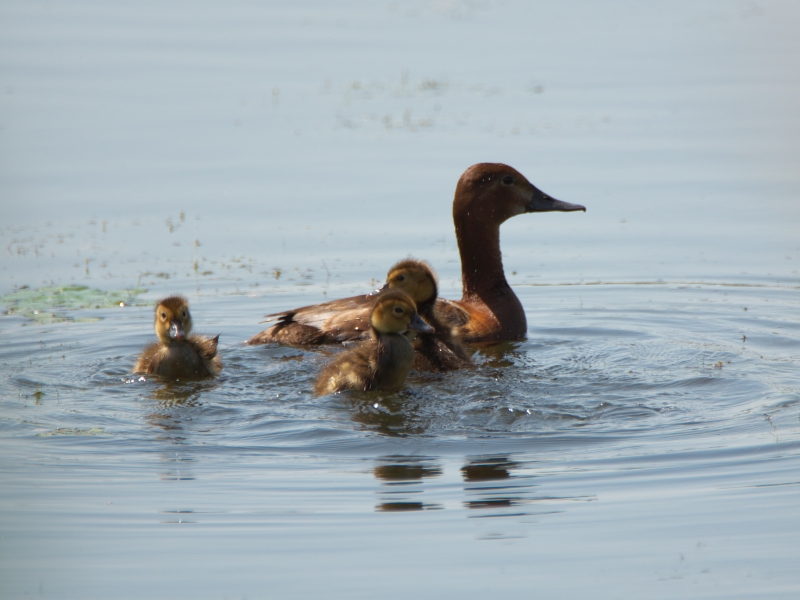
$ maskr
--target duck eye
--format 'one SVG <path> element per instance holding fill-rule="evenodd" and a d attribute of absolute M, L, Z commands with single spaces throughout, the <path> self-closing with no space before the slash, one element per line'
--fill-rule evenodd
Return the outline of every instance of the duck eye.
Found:
<path fill-rule="evenodd" d="M 183 311 L 183 316 L 184 318 L 188 315 L 186 315 L 186 311 Z"/>
<path fill-rule="evenodd" d="M 394 312 L 398 314 L 402 314 L 404 312 L 402 307 L 397 306 L 394 308 Z"/>
<path fill-rule="evenodd" d="M 397 281 L 403 281 L 405 280 L 405 276 L 403 275 L 398 275 L 396 278 Z"/>
<path fill-rule="evenodd" d="M 507 175 L 502 179 L 502 183 L 506 185 L 511 185 L 514 181 L 513 177 L 509 175 Z"/>
<path fill-rule="evenodd" d="M 161 318 L 164 319 L 166 319 L 166 313 L 162 312 L 161 314 Z"/>

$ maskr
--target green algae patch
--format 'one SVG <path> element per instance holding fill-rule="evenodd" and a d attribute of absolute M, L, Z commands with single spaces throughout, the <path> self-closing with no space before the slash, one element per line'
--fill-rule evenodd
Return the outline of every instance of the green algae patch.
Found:
<path fill-rule="evenodd" d="M 94 427 L 94 428 L 85 429 L 73 428 L 57 428 L 51 431 L 37 434 L 38 437 L 63 436 L 106 436 L 110 435 L 101 428 Z"/>
<path fill-rule="evenodd" d="M 0 306 L 8 306 L 8 315 L 21 315 L 39 324 L 46 324 L 64 322 L 91 322 L 100 320 L 96 318 L 82 318 L 69 315 L 65 312 L 86 309 L 97 309 L 128 306 L 138 304 L 137 297 L 146 290 L 141 288 L 105 291 L 78 285 L 34 288 L 23 287 L 0 298 Z"/>

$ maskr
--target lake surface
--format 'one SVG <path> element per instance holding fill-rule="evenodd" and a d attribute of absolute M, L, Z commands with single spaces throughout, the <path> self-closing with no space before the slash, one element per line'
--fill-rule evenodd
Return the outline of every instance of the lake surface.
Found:
<path fill-rule="evenodd" d="M 566 3 L 400 1 L 381 3 L 100 3 L 4 2 L 0 8 L 0 532 L 0 595 L 4 598 L 484 598 L 797 598 L 800 594 L 800 386 L 800 104 L 800 8 L 789 2 Z M 336 350 L 243 346 L 269 312 L 374 290 L 392 263 L 409 255 L 429 260 L 439 273 L 443 297 L 460 297 L 460 267 L 451 218 L 452 192 L 463 169 L 482 161 L 507 162 L 552 196 L 587 206 L 585 213 L 522 215 L 501 228 L 505 272 L 528 312 L 528 340 L 475 350 L 476 369 L 443 375 L 412 373 L 402 393 L 312 397 L 313 378 Z M 129 374 L 140 350 L 153 339 L 152 307 L 171 292 L 189 297 L 196 331 L 220 335 L 224 371 L 218 380 L 171 386 Z"/>

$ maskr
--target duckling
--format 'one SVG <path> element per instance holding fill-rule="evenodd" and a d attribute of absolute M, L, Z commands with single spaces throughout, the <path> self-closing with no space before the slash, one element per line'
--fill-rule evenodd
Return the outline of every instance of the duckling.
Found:
<path fill-rule="evenodd" d="M 140 356 L 134 368 L 134 373 L 153 374 L 169 379 L 189 380 L 215 376 L 220 370 L 222 365 L 217 353 L 219 335 L 212 338 L 189 334 L 192 328 L 192 321 L 186 298 L 176 295 L 160 300 L 156 307 L 154 328 L 159 341 L 146 347 Z"/>
<path fill-rule="evenodd" d="M 520 173 L 508 165 L 497 163 L 481 163 L 468 167 L 457 183 L 453 204 L 453 217 L 462 266 L 462 300 L 454 301 L 437 298 L 434 310 L 439 323 L 454 329 L 454 335 L 466 343 L 493 343 L 526 338 L 527 322 L 524 309 L 505 277 L 500 248 L 500 225 L 512 217 L 526 213 L 586 211 L 584 206 L 556 200 L 535 187 Z M 250 339 L 248 345 L 275 342 L 300 345 L 334 343 L 361 338 L 369 328 L 367 320 L 369 301 L 365 295 L 348 298 L 274 314 L 267 317 L 278 319 L 278 323 Z"/>
<path fill-rule="evenodd" d="M 404 334 L 409 330 L 432 334 L 434 329 L 419 317 L 414 301 L 406 294 L 398 290 L 389 290 L 378 295 L 375 299 L 369 316 L 370 338 L 337 357 L 320 372 L 314 390 L 317 395 L 330 394 L 350 389 L 364 391 L 376 390 L 395 391 L 400 389 L 412 367 L 414 352 L 412 344 Z"/>
<path fill-rule="evenodd" d="M 397 263 L 390 269 L 384 286 L 375 293 L 388 289 L 399 289 L 409 294 L 416 303 L 418 312 L 425 322 L 434 328 L 434 333 L 415 333 L 409 336 L 415 349 L 414 368 L 419 371 L 435 371 L 444 372 L 472 366 L 472 360 L 460 340 L 453 333 L 453 328 L 442 321 L 437 314 L 435 309 L 438 295 L 438 280 L 431 266 L 422 260 L 407 259 Z"/>

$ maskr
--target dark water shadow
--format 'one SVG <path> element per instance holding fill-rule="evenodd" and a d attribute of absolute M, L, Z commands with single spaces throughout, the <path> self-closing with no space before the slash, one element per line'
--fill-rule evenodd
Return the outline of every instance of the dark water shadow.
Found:
<path fill-rule="evenodd" d="M 414 456 L 385 456 L 378 460 L 373 472 L 375 476 L 381 483 L 381 487 L 378 492 L 381 501 L 374 509 L 379 512 L 402 512 L 432 510 L 440 510 L 444 508 L 442 504 L 427 502 L 416 496 L 424 493 L 424 480 L 440 477 L 443 472 L 441 465 L 434 458 Z"/>
<path fill-rule="evenodd" d="M 588 502 L 597 500 L 596 496 L 564 497 L 547 496 L 538 492 L 543 482 L 534 480 L 541 476 L 525 472 L 530 469 L 531 462 L 514 461 L 507 453 L 469 458 L 467 464 L 462 467 L 461 471 L 466 499 L 462 505 L 470 511 L 476 511 L 467 518 L 498 518 L 539 516 L 564 512 L 563 504 L 567 502 Z M 499 539 L 495 534 L 485 539 Z"/>

